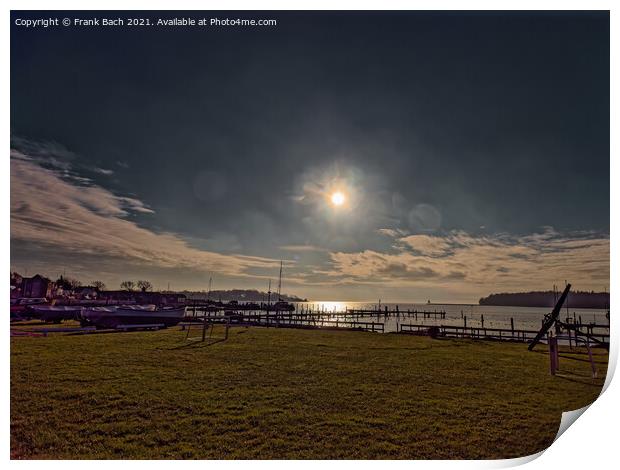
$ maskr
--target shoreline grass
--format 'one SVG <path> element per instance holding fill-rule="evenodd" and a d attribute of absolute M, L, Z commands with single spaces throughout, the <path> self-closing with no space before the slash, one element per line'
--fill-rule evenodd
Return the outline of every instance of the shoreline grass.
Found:
<path fill-rule="evenodd" d="M 184 342 L 185 333 L 174 327 L 164 331 L 74 335 L 54 334 L 45 338 L 11 337 L 11 458 L 212 459 L 309 459 L 469 459 L 522 457 L 545 449 L 554 439 L 563 411 L 581 408 L 596 399 L 604 382 L 607 365 L 607 351 L 594 350 L 600 377 L 592 379 L 585 351 L 562 348 L 559 375 L 550 377 L 545 345 L 529 353 L 525 344 L 459 340 L 433 340 L 427 337 L 342 331 L 254 328 L 231 328 L 228 341 L 212 344 Z M 223 328 L 216 327 L 214 337 L 223 337 Z"/>

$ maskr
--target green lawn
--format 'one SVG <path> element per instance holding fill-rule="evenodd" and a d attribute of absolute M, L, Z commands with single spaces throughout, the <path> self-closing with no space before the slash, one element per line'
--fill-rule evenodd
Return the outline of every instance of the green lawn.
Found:
<path fill-rule="evenodd" d="M 176 327 L 165 331 L 80 335 L 54 334 L 44 338 L 17 337 L 11 339 L 11 449 L 13 458 L 250 458 L 316 458 L 321 459 L 366 458 L 504 458 L 528 455 L 548 447 L 557 432 L 562 411 L 580 408 L 592 402 L 601 391 L 607 364 L 606 351 L 595 351 L 600 377 L 592 380 L 585 351 L 561 357 L 561 375 L 550 377 L 544 344 L 531 353 L 524 344 L 442 340 L 402 335 L 320 330 L 269 329 L 256 328 L 231 328 L 228 341 L 210 345 L 184 342 L 185 333 Z M 214 336 L 223 336 L 223 329 L 216 330 Z"/>

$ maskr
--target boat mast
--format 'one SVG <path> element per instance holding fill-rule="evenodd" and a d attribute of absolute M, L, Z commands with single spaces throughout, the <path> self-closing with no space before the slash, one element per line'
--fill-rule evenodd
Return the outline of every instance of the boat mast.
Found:
<path fill-rule="evenodd" d="M 278 301 L 280 301 L 282 300 L 281 295 L 281 291 L 282 273 L 283 261 L 281 260 L 280 270 L 279 273 L 278 292 Z"/>
<path fill-rule="evenodd" d="M 268 292 L 268 298 L 267 303 L 268 307 L 270 306 L 271 292 L 271 279 L 269 279 Z"/>
<path fill-rule="evenodd" d="M 208 286 L 207 301 L 207 303 L 210 299 L 211 292 L 212 288 L 212 277 L 210 277 Z"/>

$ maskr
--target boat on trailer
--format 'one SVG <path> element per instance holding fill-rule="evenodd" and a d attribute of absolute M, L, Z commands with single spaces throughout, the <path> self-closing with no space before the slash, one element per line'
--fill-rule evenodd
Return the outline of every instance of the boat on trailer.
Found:
<path fill-rule="evenodd" d="M 145 325 L 162 324 L 166 327 L 175 326 L 185 317 L 185 307 L 158 307 L 155 305 L 122 305 L 120 306 L 114 306 L 83 308 L 81 314 L 81 323 L 85 326 L 95 326 L 99 328 L 115 328 L 125 325 Z"/>
<path fill-rule="evenodd" d="M 47 305 L 32 305 L 27 307 L 30 317 L 38 319 L 45 322 L 59 323 L 64 320 L 79 320 L 81 317 L 82 306 L 69 306 Z"/>

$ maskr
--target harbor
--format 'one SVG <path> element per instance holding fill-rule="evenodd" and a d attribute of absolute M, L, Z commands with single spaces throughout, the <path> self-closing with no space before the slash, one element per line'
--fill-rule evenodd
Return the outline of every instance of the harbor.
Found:
<path fill-rule="evenodd" d="M 211 327 L 217 325 L 252 327 L 308 329 L 334 329 L 362 331 L 376 333 L 394 333 L 450 339 L 463 339 L 530 343 L 540 330 L 515 328 L 513 318 L 509 328 L 486 327 L 483 320 L 468 325 L 465 317 L 460 325 L 444 324 L 440 322 L 412 323 L 417 314 L 424 316 L 424 312 L 400 312 L 393 321 L 389 321 L 391 313 L 381 313 L 373 315 L 345 312 L 318 313 L 314 312 L 297 313 L 293 311 L 277 312 L 268 311 L 216 310 L 193 306 L 185 308 L 185 316 L 175 321 L 173 325 L 158 322 L 157 318 L 146 319 L 132 325 L 132 320 L 103 325 L 108 329 L 92 326 L 88 326 L 88 322 L 82 322 L 82 326 L 65 328 L 59 327 L 28 330 L 29 322 L 22 323 L 27 329 L 14 327 L 22 326 L 21 322 L 13 322 L 11 332 L 12 336 L 21 336 L 27 333 L 45 336 L 54 333 L 70 333 L 74 334 L 102 332 L 111 329 L 115 331 L 155 330 L 178 324 L 181 330 Z M 585 343 L 604 348 L 609 348 L 609 324 L 585 323 L 575 323 L 573 317 L 566 317 L 560 326 L 555 329 L 556 335 L 564 334 L 560 342 L 571 348 L 581 346 Z M 386 325 L 395 328 L 386 330 Z"/>

